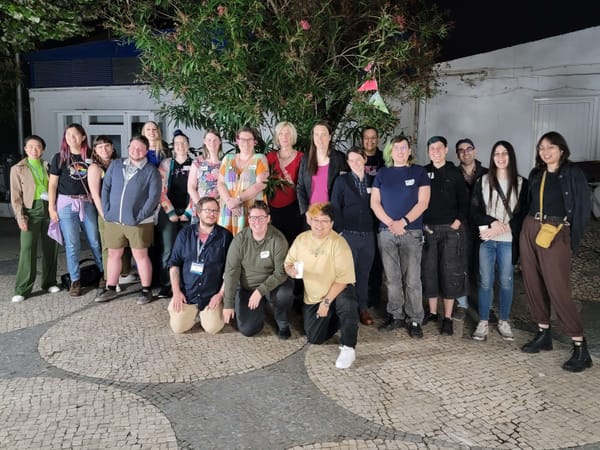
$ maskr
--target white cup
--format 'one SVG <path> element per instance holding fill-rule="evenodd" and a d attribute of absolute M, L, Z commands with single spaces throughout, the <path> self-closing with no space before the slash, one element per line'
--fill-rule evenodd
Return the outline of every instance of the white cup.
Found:
<path fill-rule="evenodd" d="M 298 279 L 303 279 L 304 263 L 303 261 L 297 261 L 295 262 L 294 263 L 294 269 L 296 270 L 296 274 L 295 278 Z"/>
<path fill-rule="evenodd" d="M 486 230 L 490 228 L 489 227 L 488 225 L 483 225 L 479 226 L 479 231 L 481 232 Z"/>

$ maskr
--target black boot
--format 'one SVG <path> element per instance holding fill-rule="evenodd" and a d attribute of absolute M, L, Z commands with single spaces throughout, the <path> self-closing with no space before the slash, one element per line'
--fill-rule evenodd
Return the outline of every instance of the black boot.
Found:
<path fill-rule="evenodd" d="M 572 354 L 569 360 L 566 361 L 562 366 L 562 368 L 568 371 L 573 372 L 580 372 L 588 368 L 592 367 L 592 360 L 587 348 L 587 343 L 585 339 L 582 341 L 573 341 L 572 343 L 573 345 Z"/>
<path fill-rule="evenodd" d="M 537 353 L 541 350 L 551 350 L 553 349 L 551 332 L 550 328 L 543 329 L 539 328 L 537 335 L 533 339 L 522 346 L 521 350 L 526 353 Z"/>

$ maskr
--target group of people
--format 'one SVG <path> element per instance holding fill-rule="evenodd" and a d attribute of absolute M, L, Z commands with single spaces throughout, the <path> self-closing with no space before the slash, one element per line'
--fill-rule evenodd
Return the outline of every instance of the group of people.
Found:
<path fill-rule="evenodd" d="M 578 313 L 571 296 L 570 275 L 571 251 L 577 251 L 592 208 L 584 175 L 570 163 L 567 142 L 555 131 L 540 137 L 535 166 L 528 180 L 518 174 L 515 150 L 507 140 L 493 145 L 488 170 L 477 161 L 474 141 L 463 138 L 456 143 L 458 166 L 447 160 L 447 139 L 436 135 L 426 142 L 430 163 L 424 166 L 414 164 L 410 140 L 405 136 L 395 136 L 383 152 L 379 150 L 377 129 L 364 127 L 361 147 L 351 147 L 345 154 L 332 148 L 332 133 L 326 121 L 313 125 L 310 148 L 304 153 L 296 150 L 297 132 L 293 124 L 284 121 L 276 126 L 273 142 L 277 148 L 266 155 L 254 151 L 259 139 L 253 128 L 241 128 L 236 135 L 237 152 L 222 156 L 221 135 L 215 130 L 206 130 L 202 156 L 190 158 L 188 137 L 178 129 L 173 136 L 173 155 L 169 157 L 157 123 L 147 122 L 140 135 L 131 139 L 126 158 L 118 158 L 108 136 L 97 136 L 90 150 L 85 130 L 77 123 L 66 127 L 60 150 L 48 165 L 41 158 L 46 143 L 37 135 L 25 139 L 26 158 L 11 169 L 12 202 L 21 233 L 21 252 L 13 303 L 30 296 L 35 281 L 37 240 L 42 240 L 42 288 L 56 293 L 57 244 L 48 237 L 48 227 L 58 224 L 62 233 L 71 281 L 69 295 L 81 296 L 79 231 L 83 229 L 102 278 L 94 301 L 105 302 L 118 296 L 120 279 L 130 276 L 133 256 L 142 288 L 136 302 L 143 305 L 152 301 L 153 274 L 159 298 L 169 298 L 170 327 L 178 334 L 193 328 L 198 317 L 204 331 L 217 334 L 228 322 L 248 337 L 263 329 L 267 303 L 272 310 L 280 339 L 290 338 L 289 315 L 297 295 L 302 294 L 304 329 L 309 342 L 319 344 L 341 331 L 337 368 L 348 368 L 354 363 L 359 321 L 368 326 L 374 323 L 368 307 L 378 302 L 383 278 L 387 293 L 387 317 L 379 330 L 388 331 L 406 327 L 411 338 L 423 337 L 422 324 L 440 321 L 440 334 L 453 334 L 453 314 L 465 313 L 469 281 L 477 274 L 479 321 L 472 339 L 487 339 L 496 270 L 499 289 L 499 334 L 508 341 L 514 338 L 509 324 L 515 264 L 520 261 L 532 316 L 540 330 L 522 349 L 530 353 L 551 349 L 550 315 L 553 310 L 563 331 L 573 339 L 573 353 L 563 368 L 576 372 L 592 366 Z M 536 243 L 537 232 L 550 226 L 557 230 L 548 247 Z M 277 185 L 267 199 L 266 184 Z"/>

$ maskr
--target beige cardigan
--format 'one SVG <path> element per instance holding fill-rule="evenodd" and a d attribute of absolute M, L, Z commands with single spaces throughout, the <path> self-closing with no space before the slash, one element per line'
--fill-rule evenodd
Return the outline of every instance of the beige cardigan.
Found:
<path fill-rule="evenodd" d="M 10 173 L 10 182 L 11 204 L 14 211 L 16 220 L 20 225 L 28 223 L 28 218 L 25 214 L 25 209 L 32 209 L 35 192 L 35 181 L 27 162 L 27 158 L 24 158 L 11 168 Z M 49 165 L 46 161 L 42 161 L 44 169 L 48 175 Z"/>

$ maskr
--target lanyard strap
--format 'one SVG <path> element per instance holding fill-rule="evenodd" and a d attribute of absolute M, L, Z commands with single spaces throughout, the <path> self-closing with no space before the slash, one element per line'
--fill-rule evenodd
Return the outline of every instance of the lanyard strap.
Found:
<path fill-rule="evenodd" d="M 48 188 L 48 180 L 46 176 L 43 175 L 45 175 L 45 171 L 42 163 L 41 167 L 41 171 L 42 175 L 40 179 L 39 174 L 39 172 L 33 167 L 29 161 L 27 159 L 27 163 L 34 178 L 38 183 L 46 189 Z"/>
<path fill-rule="evenodd" d="M 205 246 L 209 239 L 210 235 L 210 232 L 209 234 L 204 242 L 200 246 L 201 242 L 200 237 L 200 233 L 199 231 L 198 236 L 196 248 L 197 252 L 197 262 L 200 262 L 200 257 L 202 252 L 205 247 Z"/>

